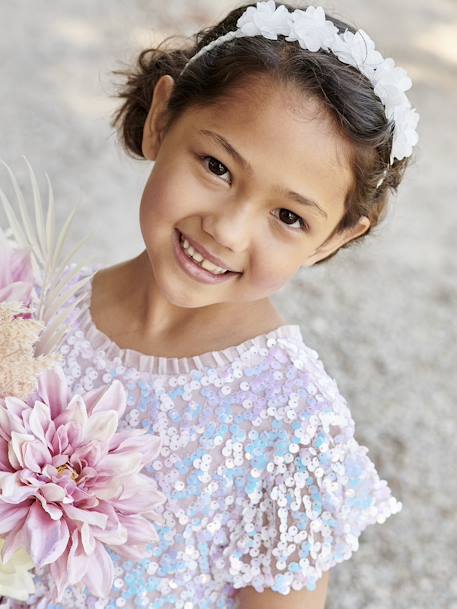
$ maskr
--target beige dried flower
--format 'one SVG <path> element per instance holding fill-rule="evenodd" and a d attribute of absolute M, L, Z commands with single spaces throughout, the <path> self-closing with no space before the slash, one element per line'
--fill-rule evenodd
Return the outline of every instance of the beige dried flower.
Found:
<path fill-rule="evenodd" d="M 79 280 L 78 276 L 84 264 L 68 264 L 74 255 L 87 240 L 89 236 L 84 237 L 68 255 L 63 253 L 70 225 L 76 210 L 71 212 L 60 231 L 56 230 L 55 209 L 53 189 L 49 177 L 45 174 L 48 185 L 48 206 L 45 212 L 35 173 L 26 157 L 22 155 L 28 167 L 33 192 L 34 222 L 31 218 L 25 198 L 14 173 L 1 158 L 0 162 L 8 171 L 17 200 L 15 205 L 11 203 L 0 187 L 0 200 L 9 223 L 9 228 L 17 248 L 16 258 L 23 249 L 30 251 L 32 261 L 36 271 L 40 288 L 39 300 L 34 309 L 33 317 L 44 324 L 35 348 L 36 355 L 45 355 L 58 351 L 71 325 L 77 321 L 83 310 L 76 309 L 84 294 L 77 295 L 80 289 L 90 281 L 90 274 Z M 0 300 L 13 300 L 8 292 L 8 297 Z"/>
<path fill-rule="evenodd" d="M 35 358 L 34 347 L 44 326 L 42 322 L 27 318 L 31 311 L 19 302 L 5 302 L 0 304 L 0 398 L 12 396 L 24 399 L 34 392 L 37 386 L 37 376 L 41 371 L 51 368 L 63 358 L 58 354 L 41 355 Z"/>

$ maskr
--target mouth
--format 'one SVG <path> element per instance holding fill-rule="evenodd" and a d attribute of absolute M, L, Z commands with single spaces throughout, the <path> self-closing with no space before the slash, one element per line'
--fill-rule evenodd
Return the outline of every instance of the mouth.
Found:
<path fill-rule="evenodd" d="M 186 273 L 195 279 L 203 283 L 212 284 L 224 282 L 234 277 L 243 273 L 227 270 L 223 271 L 221 267 L 217 267 L 205 259 L 195 250 L 189 248 L 190 243 L 185 244 L 186 239 L 178 229 L 175 229 L 175 250 L 176 256 L 181 267 Z M 195 261 L 193 255 L 197 258 Z"/>

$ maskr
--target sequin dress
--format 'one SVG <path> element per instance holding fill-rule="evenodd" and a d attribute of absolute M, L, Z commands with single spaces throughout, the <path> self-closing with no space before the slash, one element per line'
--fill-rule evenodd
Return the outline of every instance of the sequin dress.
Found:
<path fill-rule="evenodd" d="M 356 442 L 352 415 L 334 380 L 326 372 L 316 351 L 306 346 L 298 325 L 285 325 L 226 349 L 184 358 L 151 356 L 120 348 L 96 327 L 90 315 L 91 280 L 83 289 L 82 316 L 73 326 L 60 350 L 65 358 L 64 369 L 72 391 L 82 393 L 120 378 L 128 392 L 128 407 L 119 427 L 144 428 L 162 437 L 161 456 L 144 471 L 155 478 L 168 501 L 163 505 L 163 523 L 157 527 L 161 543 L 150 546 L 149 556 L 138 562 L 126 560 L 109 550 L 115 566 L 115 579 L 109 599 L 95 599 L 84 586 L 69 587 L 62 602 L 53 605 L 48 598 L 50 583 L 45 568 L 35 575 L 36 592 L 26 603 L 12 602 L 12 609 L 138 608 L 161 609 L 235 609 L 237 589 L 250 585 L 260 592 L 268 588 L 283 594 L 304 588 L 313 590 L 324 571 L 347 559 L 358 549 L 360 533 L 370 524 L 381 523 L 402 508 L 368 456 L 368 449 Z M 93 275 L 100 267 L 83 268 L 82 275 Z"/>

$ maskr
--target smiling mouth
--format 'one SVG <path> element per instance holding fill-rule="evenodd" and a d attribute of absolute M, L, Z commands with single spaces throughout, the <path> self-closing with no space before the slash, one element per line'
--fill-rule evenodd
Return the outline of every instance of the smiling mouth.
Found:
<path fill-rule="evenodd" d="M 183 246 L 181 237 L 185 238 L 179 230 L 180 229 L 175 229 L 175 251 L 181 266 L 186 273 L 195 279 L 205 284 L 215 284 L 222 283 L 238 275 L 242 276 L 242 273 L 228 270 L 219 273 L 215 273 L 208 269 L 202 266 L 190 256 L 186 252 Z"/>
<path fill-rule="evenodd" d="M 212 262 L 212 260 L 207 258 L 195 248 L 183 234 L 178 229 L 178 236 L 180 245 L 185 255 L 197 265 L 208 272 L 217 276 L 229 274 L 241 274 L 240 272 L 220 266 Z"/>

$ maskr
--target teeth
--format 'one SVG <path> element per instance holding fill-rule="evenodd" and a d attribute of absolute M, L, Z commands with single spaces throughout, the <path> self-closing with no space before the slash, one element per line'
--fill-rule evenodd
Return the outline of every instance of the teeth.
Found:
<path fill-rule="evenodd" d="M 209 261 L 204 258 L 200 253 L 196 252 L 186 239 L 181 236 L 181 242 L 185 253 L 206 270 L 214 274 L 221 274 L 225 273 L 227 269 L 224 269 L 215 265 Z"/>

